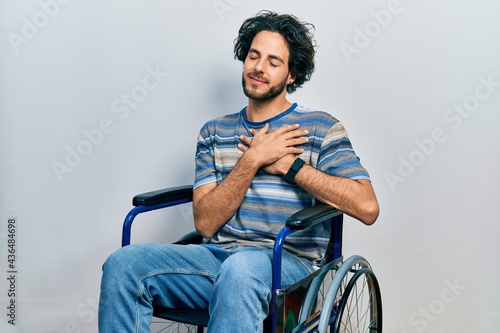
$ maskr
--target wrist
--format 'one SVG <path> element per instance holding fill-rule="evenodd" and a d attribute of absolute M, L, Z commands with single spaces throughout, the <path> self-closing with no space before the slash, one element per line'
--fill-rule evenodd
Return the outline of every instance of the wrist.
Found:
<path fill-rule="evenodd" d="M 240 157 L 239 162 L 240 164 L 244 165 L 246 169 L 253 170 L 258 170 L 261 166 L 262 163 L 259 160 L 259 156 L 258 154 L 254 154 L 253 150 L 249 149 Z"/>
<path fill-rule="evenodd" d="M 283 177 L 283 179 L 287 182 L 291 184 L 295 184 L 294 180 L 296 175 L 303 166 L 304 166 L 305 162 L 300 158 L 296 158 L 294 162 L 292 164 L 289 169 Z"/>

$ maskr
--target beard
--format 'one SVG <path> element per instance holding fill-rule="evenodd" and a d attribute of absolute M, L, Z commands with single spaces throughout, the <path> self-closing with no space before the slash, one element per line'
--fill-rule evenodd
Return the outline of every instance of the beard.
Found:
<path fill-rule="evenodd" d="M 264 101 L 268 100 L 273 99 L 278 96 L 283 92 L 286 87 L 288 78 L 287 77 L 281 82 L 278 85 L 272 86 L 265 92 L 259 93 L 255 91 L 250 88 L 247 88 L 247 84 L 246 79 L 244 75 L 242 75 L 242 84 L 244 93 L 248 98 L 259 101 Z"/>

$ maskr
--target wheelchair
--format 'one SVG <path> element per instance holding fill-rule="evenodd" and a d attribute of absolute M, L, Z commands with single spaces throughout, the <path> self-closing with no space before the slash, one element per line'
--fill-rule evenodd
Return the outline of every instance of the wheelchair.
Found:
<path fill-rule="evenodd" d="M 284 227 L 276 237 L 273 252 L 272 297 L 269 316 L 264 324 L 266 332 L 278 333 L 287 332 L 336 332 L 345 332 L 368 333 L 382 332 L 382 304 L 380 288 L 376 277 L 368 261 L 360 255 L 354 255 L 344 260 L 342 253 L 342 239 L 343 213 L 328 205 L 320 203 L 293 214 L 284 223 Z M 293 232 L 314 226 L 319 223 L 332 223 L 332 231 L 325 257 L 325 263 L 319 269 L 285 289 L 281 289 L 281 254 L 286 237 Z M 191 202 L 193 187 L 189 185 L 158 190 L 137 195 L 133 198 L 133 207 L 125 218 L 122 233 L 122 247 L 130 244 L 132 223 L 138 214 Z M 161 319 L 164 326 L 157 332 L 203 332 L 208 323 L 209 317 L 208 310 L 169 309 L 153 306 L 153 316 Z M 194 231 L 179 239 L 176 243 L 181 244 L 201 243 L 204 239 Z"/>

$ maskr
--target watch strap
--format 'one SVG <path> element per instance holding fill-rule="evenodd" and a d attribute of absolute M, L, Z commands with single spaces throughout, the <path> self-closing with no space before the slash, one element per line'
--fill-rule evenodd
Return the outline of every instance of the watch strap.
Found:
<path fill-rule="evenodd" d="M 297 158 L 293 163 L 288 171 L 283 178 L 285 181 L 291 184 L 294 184 L 294 179 L 299 170 L 302 168 L 305 163 L 305 161 L 300 158 Z"/>

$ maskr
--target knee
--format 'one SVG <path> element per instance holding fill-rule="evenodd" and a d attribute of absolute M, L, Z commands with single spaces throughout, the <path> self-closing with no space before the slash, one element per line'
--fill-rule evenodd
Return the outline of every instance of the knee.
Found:
<path fill-rule="evenodd" d="M 130 251 L 128 251 L 127 247 L 124 247 L 117 250 L 110 255 L 108 257 L 104 263 L 102 268 L 104 272 L 112 271 L 123 267 L 123 263 L 127 263 L 127 258 Z"/>
<path fill-rule="evenodd" d="M 260 318 L 264 319 L 269 311 L 268 304 L 271 298 L 272 270 L 270 257 L 264 254 L 260 254 L 255 251 L 255 253 L 236 253 L 232 255 L 224 261 L 215 282 L 214 289 L 210 301 L 210 310 L 212 314 L 216 315 L 220 309 L 239 309 L 242 313 L 251 312 L 253 318 Z"/>
<path fill-rule="evenodd" d="M 102 267 L 103 272 L 103 276 L 106 281 L 106 278 L 120 277 L 120 279 L 125 278 L 137 270 L 138 259 L 140 262 L 141 258 L 140 249 L 133 245 L 131 245 L 119 249 L 114 252 L 107 258 Z"/>
<path fill-rule="evenodd" d="M 246 284 L 259 284 L 262 286 L 270 286 L 272 275 L 272 270 L 271 259 L 266 253 L 259 253 L 253 250 L 251 254 L 243 252 L 237 253 L 232 255 L 227 259 L 224 262 L 219 273 L 218 280 L 223 281 L 227 281 L 227 283 L 234 283 L 234 287 L 242 287 Z"/>

